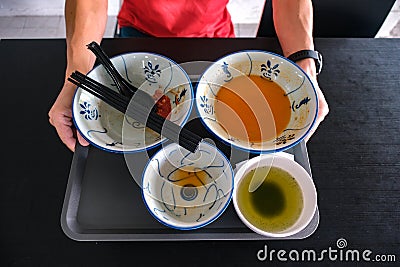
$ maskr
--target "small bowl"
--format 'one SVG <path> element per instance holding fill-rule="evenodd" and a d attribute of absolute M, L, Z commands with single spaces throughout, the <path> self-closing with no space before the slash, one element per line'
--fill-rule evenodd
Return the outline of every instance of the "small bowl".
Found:
<path fill-rule="evenodd" d="M 263 154 L 251 159 L 239 167 L 235 175 L 235 182 L 233 196 L 233 201 L 234 207 L 240 219 L 245 225 L 258 234 L 274 238 L 279 238 L 291 236 L 303 230 L 311 221 L 315 213 L 317 206 L 317 192 L 313 180 L 303 167 L 292 159 L 279 153 Z M 278 168 L 289 174 L 296 182 L 300 190 L 299 195 L 302 199 L 302 208 L 296 208 L 299 217 L 293 216 L 290 223 L 287 219 L 282 219 L 283 215 L 288 212 L 289 206 L 292 207 L 289 198 L 293 196 L 293 192 L 286 191 L 289 186 L 284 187 L 281 184 L 282 200 L 283 205 L 278 201 L 267 208 L 274 213 L 265 213 L 264 209 L 262 217 L 258 207 L 258 214 L 246 212 L 245 209 L 253 209 L 255 201 L 247 202 L 250 204 L 243 205 L 244 201 L 239 199 L 239 194 L 255 194 L 261 187 L 261 186 L 253 192 L 248 191 L 249 186 L 245 183 L 246 177 L 252 170 L 259 170 L 266 167 L 269 173 L 273 167 Z M 277 224 L 279 221 L 279 225 L 274 226 L 276 230 L 266 230 L 272 223 Z M 263 193 L 268 192 L 273 195 L 272 190 L 268 191 L 264 189 Z M 262 202 L 262 208 L 265 209 L 266 201 Z M 276 181 L 269 180 L 270 184 L 274 185 Z M 295 203 L 299 203 L 298 199 L 294 199 Z M 283 179 L 279 175 L 276 179 Z M 292 182 L 290 186 L 294 186 Z"/>
<path fill-rule="evenodd" d="M 142 182 L 142 194 L 145 205 L 154 218 L 163 224 L 169 227 L 181 230 L 187 230 L 196 229 L 209 224 L 218 218 L 224 211 L 230 202 L 233 189 L 233 179 L 234 175 L 231 164 L 224 154 L 213 145 L 205 142 L 201 142 L 196 153 L 191 153 L 174 143 L 168 145 L 156 153 L 148 163 L 143 173 Z"/>
<path fill-rule="evenodd" d="M 118 111 L 91 94 L 78 87 L 73 100 L 73 120 L 80 134 L 90 143 L 94 146 L 109 152 L 126 153 L 132 153 L 147 150 L 167 140 L 157 133 Z M 169 119 L 179 125 L 183 125 L 187 121 L 192 109 L 193 89 L 188 76 L 184 70 L 172 60 L 162 55 L 145 52 L 135 52 L 118 55 L 110 59 L 121 75 L 134 85 L 141 90 L 146 91 L 156 99 L 161 95 L 165 95 L 169 98 L 172 110 Z M 87 75 L 114 90 L 118 91 L 110 76 L 107 73 L 102 65 L 98 65 Z"/>
<path fill-rule="evenodd" d="M 201 77 L 198 83 L 195 100 L 198 113 L 205 127 L 222 140 L 230 145 L 248 152 L 271 153 L 285 150 L 299 143 L 307 134 L 314 124 L 318 111 L 318 103 L 317 94 L 312 82 L 303 70 L 293 62 L 279 55 L 267 51 L 247 50 L 230 54 L 218 60 L 207 69 Z M 255 77 L 265 84 L 276 83 L 282 90 L 282 96 L 287 97 L 286 102 L 279 106 L 285 107 L 280 111 L 273 110 L 274 114 L 270 123 L 263 114 L 269 114 L 272 106 L 267 103 L 258 89 L 260 96 L 251 96 L 245 101 L 251 108 L 250 112 L 246 112 L 243 116 L 254 114 L 258 120 L 259 129 L 265 133 L 258 139 L 244 138 L 234 134 L 232 129 L 238 129 L 242 127 L 249 136 L 253 131 L 249 130 L 243 125 L 241 117 L 226 116 L 225 125 L 221 125 L 221 116 L 228 113 L 219 108 L 222 102 L 216 98 L 223 84 L 228 89 L 231 85 L 236 93 L 238 87 L 234 88 L 233 82 L 238 76 L 246 79 L 250 82 L 241 88 L 248 88 L 256 84 L 248 76 Z M 278 113 L 286 113 L 287 124 L 276 118 Z M 242 123 L 236 125 L 229 131 L 226 126 L 233 123 Z M 283 124 L 278 128 L 278 123 Z M 233 102 L 231 105 L 230 108 L 234 107 Z"/>

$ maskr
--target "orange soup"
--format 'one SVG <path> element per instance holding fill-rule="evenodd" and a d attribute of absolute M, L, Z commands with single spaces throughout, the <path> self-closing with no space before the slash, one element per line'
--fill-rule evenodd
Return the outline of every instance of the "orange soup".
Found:
<path fill-rule="evenodd" d="M 260 142 L 276 138 L 287 127 L 291 115 L 290 104 L 289 100 L 284 91 L 277 83 L 266 80 L 258 76 L 252 75 L 248 76 L 240 76 L 233 78 L 230 82 L 223 84 L 217 94 L 215 106 L 216 119 L 229 135 L 240 140 L 247 140 L 251 142 Z"/>
<path fill-rule="evenodd" d="M 185 187 L 186 186 L 200 187 L 210 183 L 210 182 L 212 178 L 206 171 L 192 168 L 193 167 L 186 166 L 186 170 L 180 169 L 178 169 L 174 171 L 169 179 L 170 181 L 179 186 Z"/>

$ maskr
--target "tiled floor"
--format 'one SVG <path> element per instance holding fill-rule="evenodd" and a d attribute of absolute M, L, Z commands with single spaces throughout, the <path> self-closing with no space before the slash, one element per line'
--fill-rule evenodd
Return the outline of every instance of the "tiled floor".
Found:
<path fill-rule="evenodd" d="M 65 38 L 65 22 L 63 16 L 0 16 L 0 39 L 32 38 Z M 249 23 L 235 23 L 235 32 L 238 37 L 250 37 L 256 35 L 258 24 L 253 22 Z M 104 37 L 113 37 L 116 24 L 116 16 L 109 16 Z"/>
<path fill-rule="evenodd" d="M 64 18 L 62 14 L 62 6 L 54 4 L 53 0 L 40 0 L 52 5 L 44 11 L 37 8 L 36 9 L 22 8 L 21 1 L 3 0 L 0 4 L 0 39 L 29 38 L 65 38 L 65 25 Z M 256 35 L 258 26 L 257 24 L 262 12 L 264 0 L 255 0 L 251 1 L 252 5 L 244 4 L 245 0 L 231 0 L 228 7 L 232 15 L 232 19 L 234 23 L 237 37 L 252 37 Z M 397 0 L 392 10 L 376 36 L 380 38 L 400 37 L 400 0 Z M 112 6 L 109 10 L 109 18 L 106 30 L 105 37 L 112 37 L 114 33 L 116 23 L 116 19 L 115 15 L 117 11 L 118 0 L 109 0 Z M 18 5 L 13 7 L 14 3 L 18 3 Z M 28 1 L 33 3 L 33 0 Z M 243 6 L 248 7 L 243 9 Z"/>
<path fill-rule="evenodd" d="M 391 11 L 388 15 L 384 23 L 379 31 L 376 36 L 376 37 L 383 38 L 387 38 L 394 37 L 399 38 L 400 36 L 400 0 L 396 0 L 396 1 Z"/>
<path fill-rule="evenodd" d="M 11 38 L 9 39 L 20 38 L 24 39 L 27 38 L 65 38 L 65 21 L 63 16 L 0 16 L 0 38 L 3 39 Z M 106 28 L 105 37 L 109 37 L 113 36 L 116 23 L 116 16 L 111 17 L 111 15 L 108 20 L 108 23 Z"/>

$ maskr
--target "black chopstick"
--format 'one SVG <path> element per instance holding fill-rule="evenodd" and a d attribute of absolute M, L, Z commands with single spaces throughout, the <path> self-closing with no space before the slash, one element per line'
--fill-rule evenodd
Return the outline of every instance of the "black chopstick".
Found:
<path fill-rule="evenodd" d="M 162 126 L 165 120 L 165 119 L 160 116 L 151 116 L 148 109 L 137 108 L 141 105 L 136 105 L 131 108 L 127 111 L 129 99 L 103 86 L 95 81 L 85 77 L 86 76 L 82 74 L 78 74 L 72 73 L 71 77 L 92 88 L 97 87 L 97 92 L 99 92 L 106 97 L 113 101 L 120 106 L 118 109 L 124 113 L 134 112 L 133 117 L 137 120 L 145 124 L 149 124 L 151 122 L 155 122 L 158 126 L 154 126 L 150 128 L 158 127 L 155 129 L 158 133 L 162 130 Z M 177 131 L 175 134 L 179 134 Z"/>
<path fill-rule="evenodd" d="M 92 51 L 103 66 L 114 82 L 116 86 L 120 93 L 127 96 L 132 95 L 138 90 L 134 86 L 126 86 L 121 75 L 120 74 L 117 70 L 112 63 L 110 59 L 105 53 L 105 52 L 97 42 L 93 41 L 87 45 L 87 48 Z M 132 90 L 129 89 L 133 87 L 134 87 L 135 90 L 130 91 Z"/>
<path fill-rule="evenodd" d="M 139 103 L 137 98 L 133 100 L 135 105 L 129 105 L 130 101 L 131 101 L 129 97 L 124 96 L 107 87 L 93 79 L 77 71 L 70 76 L 82 82 L 88 84 L 92 87 L 96 87 L 98 91 L 105 95 L 105 96 L 110 97 L 120 103 L 124 108 L 126 110 L 128 106 L 134 108 L 134 111 L 142 116 L 143 123 L 145 124 L 150 121 L 156 121 L 155 123 L 159 125 L 168 124 L 164 129 L 165 132 L 172 129 L 176 130 L 173 132 L 169 131 L 163 135 L 172 134 L 179 135 L 182 130 L 186 133 L 181 136 L 197 144 L 199 141 L 199 136 L 192 133 L 187 129 L 183 127 L 183 128 L 166 119 L 152 111 L 151 112 L 146 108 Z M 160 128 L 156 131 L 158 132 L 162 129 Z"/>
<path fill-rule="evenodd" d="M 143 119 L 147 117 L 147 116 L 142 114 L 138 114 L 136 109 L 134 112 L 128 110 L 122 105 L 109 98 L 98 92 L 89 86 L 81 83 L 70 80 L 75 84 L 85 90 L 112 106 L 121 112 L 143 123 L 148 127 L 165 136 L 171 140 L 175 142 L 194 153 L 201 139 L 197 143 L 190 140 L 186 137 L 194 134 L 190 132 L 188 133 L 186 128 L 181 128 L 177 125 L 165 119 L 166 127 L 162 124 L 155 122 L 151 119 L 152 115 L 148 116 L 149 119 L 146 123 Z"/>
<path fill-rule="evenodd" d="M 153 111 L 151 111 L 136 101 L 134 105 L 130 105 L 128 109 L 130 98 L 122 95 L 79 72 L 72 73 L 68 80 L 78 86 L 92 94 L 107 103 L 121 112 L 137 120 L 145 125 L 192 152 L 195 152 L 203 137 L 201 137 L 185 128 L 178 125 L 164 118 Z"/>

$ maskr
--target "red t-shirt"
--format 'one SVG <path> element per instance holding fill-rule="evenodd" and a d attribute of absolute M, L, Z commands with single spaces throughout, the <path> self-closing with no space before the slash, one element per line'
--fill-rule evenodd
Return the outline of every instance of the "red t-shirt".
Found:
<path fill-rule="evenodd" d="M 147 34 L 157 37 L 234 37 L 234 28 L 231 21 L 231 17 L 227 9 L 227 4 L 230 0 L 124 0 L 118 16 L 118 23 L 120 27 L 130 26 Z"/>

